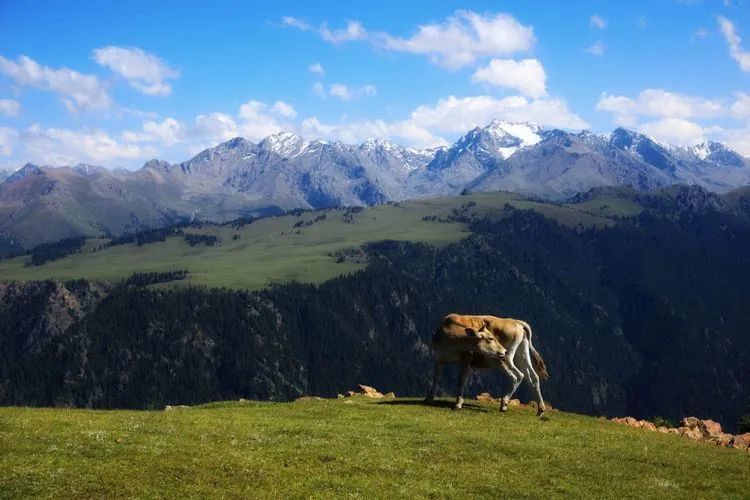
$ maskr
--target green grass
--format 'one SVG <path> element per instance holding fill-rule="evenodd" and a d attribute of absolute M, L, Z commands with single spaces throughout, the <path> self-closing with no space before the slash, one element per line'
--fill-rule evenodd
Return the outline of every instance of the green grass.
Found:
<path fill-rule="evenodd" d="M 506 202 L 520 209 L 533 209 L 566 225 L 603 226 L 612 224 L 612 220 L 576 207 L 548 204 L 525 200 L 517 195 L 505 193 L 486 193 L 452 198 L 441 198 L 372 207 L 354 216 L 354 223 L 344 222 L 344 209 L 305 213 L 301 217 L 287 216 L 263 219 L 236 230 L 228 226 L 205 226 L 200 230 L 191 228 L 186 231 L 214 234 L 221 237 L 222 243 L 213 247 L 202 246 L 191 247 L 180 237 L 172 237 L 163 242 L 141 246 L 123 245 L 92 253 L 97 245 L 90 242 L 81 253 L 35 267 L 24 267 L 28 257 L 0 260 L 0 279 L 21 281 L 47 279 L 64 280 L 82 278 L 97 280 L 118 281 L 135 273 L 186 269 L 191 272 L 190 284 L 243 289 L 260 289 L 271 283 L 294 281 L 319 283 L 336 276 L 360 269 L 365 265 L 350 262 L 338 263 L 330 254 L 342 249 L 388 239 L 402 241 L 422 242 L 437 246 L 449 244 L 468 236 L 466 224 L 423 221 L 425 215 L 447 216 L 455 208 L 473 200 L 478 205 L 471 210 L 479 216 L 501 217 Z M 294 228 L 295 223 L 313 219 L 321 213 L 326 213 L 327 218 L 308 227 Z M 234 234 L 240 234 L 241 240 L 232 240 Z"/>
<path fill-rule="evenodd" d="M 569 498 L 641 497 L 664 498 L 747 498 L 750 493 L 750 453 L 725 449 L 675 436 L 639 430 L 589 417 L 552 411 L 548 422 L 536 418 L 532 410 L 514 408 L 502 415 L 492 406 L 470 401 L 461 412 L 452 412 L 447 401 L 429 407 L 413 400 L 375 402 L 361 398 L 284 403 L 220 403 L 170 411 L 102 411 L 51 409 L 0 408 L 0 497 L 105 498 L 132 497 L 181 497 L 390 498 L 548 497 Z"/>

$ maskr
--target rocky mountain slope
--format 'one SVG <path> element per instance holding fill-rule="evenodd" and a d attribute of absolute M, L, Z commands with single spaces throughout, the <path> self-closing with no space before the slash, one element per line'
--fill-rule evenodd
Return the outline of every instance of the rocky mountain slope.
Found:
<path fill-rule="evenodd" d="M 0 184 L 0 237 L 26 247 L 67 236 L 115 234 L 172 223 L 186 219 L 226 220 L 249 214 L 272 213 L 288 209 L 377 204 L 407 199 L 455 195 L 465 191 L 509 190 L 558 201 L 599 186 L 630 186 L 644 192 L 675 184 L 698 185 L 721 193 L 750 183 L 750 160 L 714 141 L 686 149 L 661 144 L 641 134 L 620 128 L 607 135 L 541 129 L 538 125 L 495 121 L 470 131 L 449 148 L 417 150 L 374 138 L 357 146 L 320 140 L 307 141 L 291 133 L 277 133 L 256 144 L 239 137 L 206 150 L 178 165 L 152 159 L 137 171 L 112 170 L 90 165 L 56 168 L 28 164 Z"/>

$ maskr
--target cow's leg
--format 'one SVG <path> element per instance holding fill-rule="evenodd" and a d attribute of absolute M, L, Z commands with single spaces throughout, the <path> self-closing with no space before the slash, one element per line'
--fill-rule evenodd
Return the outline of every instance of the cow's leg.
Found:
<path fill-rule="evenodd" d="M 509 392 L 502 398 L 500 410 L 503 411 L 507 411 L 507 407 L 510 400 L 513 395 L 514 394 L 524 378 L 523 372 L 516 367 L 514 363 L 514 357 L 516 352 L 516 348 L 509 350 L 502 365 L 506 374 L 508 375 L 511 381 L 511 386 Z"/>
<path fill-rule="evenodd" d="M 538 375 L 534 369 L 530 354 L 528 343 L 524 342 L 519 362 L 520 367 L 526 375 L 526 381 L 536 393 L 538 405 L 537 414 L 539 417 L 543 416 L 546 409 L 543 398 L 541 393 L 540 380 Z"/>
<path fill-rule="evenodd" d="M 458 394 L 455 406 L 454 407 L 455 410 L 461 409 L 464 401 L 464 398 L 463 398 L 465 387 L 468 381 L 471 369 L 471 355 L 466 355 L 462 357 L 460 366 Z"/>
<path fill-rule="evenodd" d="M 439 382 L 442 376 L 443 364 L 439 361 L 435 361 L 434 372 L 432 385 L 425 400 L 429 402 L 434 401 L 438 388 Z"/>

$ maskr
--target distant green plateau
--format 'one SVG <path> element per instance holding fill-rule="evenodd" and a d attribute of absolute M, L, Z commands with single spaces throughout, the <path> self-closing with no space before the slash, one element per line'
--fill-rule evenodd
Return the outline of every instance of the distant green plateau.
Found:
<path fill-rule="evenodd" d="M 118 281 L 138 272 L 189 270 L 190 278 L 179 283 L 241 289 L 260 289 L 270 284 L 294 281 L 315 284 L 362 268 L 367 264 L 350 260 L 338 262 L 334 255 L 338 251 L 384 240 L 419 242 L 441 247 L 466 237 L 469 231 L 467 224 L 423 220 L 424 216 L 448 217 L 453 210 L 471 202 L 477 203 L 467 213 L 479 216 L 501 217 L 506 203 L 518 209 L 532 209 L 567 226 L 601 227 L 613 224 L 612 216 L 635 215 L 641 210 L 637 204 L 625 198 L 601 196 L 576 205 L 562 205 L 533 201 L 511 193 L 487 193 L 449 198 L 440 198 L 383 205 L 367 208 L 347 218 L 345 208 L 305 212 L 298 216 L 292 215 L 264 218 L 238 228 L 228 224 L 186 228 L 184 232 L 217 235 L 222 241 L 214 246 L 201 245 L 190 247 L 181 236 L 168 237 L 166 241 L 139 246 L 130 244 L 99 249 L 107 240 L 90 238 L 81 252 L 40 266 L 26 266 L 27 255 L 0 261 L 0 280 L 16 280 L 20 281 L 50 279 L 63 280 L 82 278 L 93 280 Z M 305 226 L 323 213 L 326 218 Z"/>

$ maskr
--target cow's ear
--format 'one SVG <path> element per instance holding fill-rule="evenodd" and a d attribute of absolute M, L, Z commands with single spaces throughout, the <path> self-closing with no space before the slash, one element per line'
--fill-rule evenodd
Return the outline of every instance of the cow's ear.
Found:
<path fill-rule="evenodd" d="M 470 327 L 466 327 L 465 330 L 466 334 L 471 337 L 477 337 L 478 335 L 477 330 L 474 330 L 476 329 Z"/>

